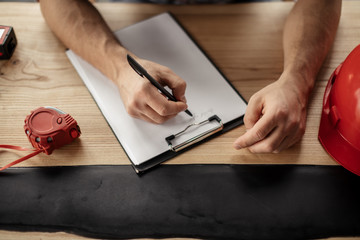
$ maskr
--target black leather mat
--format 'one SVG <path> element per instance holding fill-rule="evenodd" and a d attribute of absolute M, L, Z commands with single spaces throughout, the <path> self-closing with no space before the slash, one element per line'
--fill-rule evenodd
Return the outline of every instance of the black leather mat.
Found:
<path fill-rule="evenodd" d="M 8 169 L 0 174 L 0 228 L 6 230 L 29 231 L 64 231 L 95 238 L 136 238 L 189 237 L 211 239 L 299 239 L 322 238 L 333 236 L 360 236 L 360 178 L 338 166 L 253 165 L 163 165 L 141 176 L 136 175 L 131 166 L 93 166 Z"/>

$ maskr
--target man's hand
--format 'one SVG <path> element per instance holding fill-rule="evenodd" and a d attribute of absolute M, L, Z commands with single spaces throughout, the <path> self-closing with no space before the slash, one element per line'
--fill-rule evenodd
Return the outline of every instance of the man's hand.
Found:
<path fill-rule="evenodd" d="M 238 138 L 234 143 L 235 149 L 247 148 L 254 153 L 266 153 L 271 152 L 276 153 L 291 146 L 301 139 L 305 131 L 306 117 L 306 108 L 307 96 L 301 93 L 296 85 L 296 80 L 282 79 L 291 77 L 283 75 L 279 80 L 269 85 L 253 95 L 250 99 L 244 118 L 244 122 L 247 132 Z"/>
<path fill-rule="evenodd" d="M 272 152 L 278 152 L 293 145 L 295 143 L 300 140 L 304 133 L 306 121 L 306 106 L 318 72 L 334 39 L 340 17 L 341 9 L 341 0 L 320 0 L 314 1 L 298 0 L 288 16 L 284 28 L 283 38 L 284 54 L 284 69 L 282 74 L 277 81 L 261 90 L 251 97 L 245 114 L 244 123 L 248 131 L 234 142 L 234 147 L 238 149 L 247 147 L 250 151 L 255 153 Z"/>
<path fill-rule="evenodd" d="M 169 100 L 162 94 L 158 90 L 155 86 L 153 86 L 149 80 L 140 76 L 132 69 L 130 65 L 123 67 L 118 78 L 116 80 L 123 102 L 128 113 L 133 117 L 145 120 L 146 121 L 159 124 L 164 122 L 173 117 L 180 112 L 186 110 L 187 106 L 185 96 L 186 82 L 174 73 L 173 71 L 166 67 L 150 61 L 138 59 L 139 63 L 144 67 L 151 76 L 164 86 L 168 86 L 172 91 L 172 93 L 179 102 L 174 102 Z"/>

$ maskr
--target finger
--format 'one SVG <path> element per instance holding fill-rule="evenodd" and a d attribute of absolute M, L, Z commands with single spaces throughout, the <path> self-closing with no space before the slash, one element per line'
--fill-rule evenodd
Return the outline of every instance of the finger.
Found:
<path fill-rule="evenodd" d="M 290 146 L 290 142 L 292 142 L 293 138 L 294 137 L 286 137 L 281 143 L 276 150 L 273 151 L 273 153 L 279 153 L 283 150 L 288 148 Z"/>
<path fill-rule="evenodd" d="M 143 113 L 141 114 L 143 119 L 147 121 L 152 123 L 159 124 L 163 123 L 176 115 L 161 116 L 149 106 L 147 106 L 147 108 L 143 110 Z"/>
<path fill-rule="evenodd" d="M 292 146 L 296 143 L 302 138 L 303 134 L 303 130 L 300 128 L 293 134 L 291 134 L 285 139 L 283 141 L 279 146 L 274 152 L 274 153 L 278 153 L 285 149 L 286 149 Z"/>
<path fill-rule="evenodd" d="M 131 117 L 144 120 L 148 122 L 155 123 L 156 123 L 152 118 L 147 115 L 152 115 L 144 113 L 147 111 L 150 111 L 146 109 L 150 107 L 145 104 L 141 104 L 143 103 L 136 101 L 134 101 L 128 106 L 127 111 L 128 113 Z"/>
<path fill-rule="evenodd" d="M 172 71 L 172 70 L 168 68 L 164 68 L 164 70 L 160 72 L 159 77 L 159 81 L 162 85 L 167 86 L 171 89 L 173 94 L 176 99 L 185 103 L 186 103 L 185 93 L 186 87 L 186 82 Z"/>
<path fill-rule="evenodd" d="M 136 118 L 141 119 L 154 124 L 157 124 L 155 121 L 146 115 L 142 113 L 140 113 L 138 117 Z"/>
<path fill-rule="evenodd" d="M 127 105 L 126 109 L 129 115 L 135 118 L 144 120 L 153 123 L 161 123 L 167 120 L 165 118 L 154 111 L 147 103 L 149 102 L 148 99 L 150 94 L 147 93 L 150 91 L 157 91 L 156 89 L 154 90 L 152 85 L 149 84 L 148 87 L 142 87 L 143 90 L 139 91 L 137 94 L 136 98 L 133 99 L 133 101 L 129 101 L 128 105 Z M 161 96 L 159 92 L 160 97 L 160 101 L 167 101 L 165 97 Z"/>
<path fill-rule="evenodd" d="M 254 96 L 250 98 L 245 114 L 244 119 L 244 124 L 246 128 L 247 129 L 251 129 L 261 117 L 262 116 L 262 112 L 263 106 L 261 103 L 259 98 L 257 98 L 254 94 Z"/>
<path fill-rule="evenodd" d="M 287 121 L 288 124 L 284 125 L 286 126 L 281 125 L 276 127 L 264 140 L 260 141 L 249 148 L 250 151 L 254 153 L 271 153 L 269 152 L 277 153 L 290 146 L 291 143 L 295 140 L 299 140 L 299 136 L 301 136 L 301 130 L 302 128 L 297 124 L 294 123 L 296 122 Z"/>
<path fill-rule="evenodd" d="M 278 128 L 280 127 L 277 127 L 264 139 L 256 143 L 248 148 L 250 152 L 255 153 L 269 153 L 276 152 L 280 145 L 285 141 L 286 141 L 287 137 L 282 133 L 285 133 Z"/>
<path fill-rule="evenodd" d="M 147 101 L 147 105 L 151 108 L 158 114 L 161 116 L 164 116 L 175 115 L 178 113 L 187 109 L 187 105 L 184 103 L 180 101 L 176 102 L 171 101 L 167 99 L 160 93 L 155 89 L 155 91 L 148 91 L 146 94 Z"/>
<path fill-rule="evenodd" d="M 298 121 L 299 120 L 291 120 L 291 118 L 286 121 L 287 123 L 287 128 L 286 126 L 285 131 L 287 134 L 287 138 L 280 144 L 278 148 L 275 152 L 280 152 L 285 149 L 290 147 L 300 140 L 304 134 L 305 133 L 306 123 L 306 115 L 301 115 L 300 118 L 302 118 Z"/>
<path fill-rule="evenodd" d="M 273 120 L 271 119 L 267 119 L 270 118 L 265 116 L 261 118 L 260 118 L 258 122 L 254 125 L 254 127 L 250 129 L 244 134 L 237 139 L 235 140 L 234 145 L 235 149 L 239 149 L 252 146 L 254 144 L 262 140 L 267 137 L 268 134 L 273 131 L 273 130 L 276 126 Z"/>

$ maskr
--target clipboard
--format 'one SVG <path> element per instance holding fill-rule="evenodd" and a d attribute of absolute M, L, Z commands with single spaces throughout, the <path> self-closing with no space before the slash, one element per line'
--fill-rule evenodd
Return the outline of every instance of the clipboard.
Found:
<path fill-rule="evenodd" d="M 170 12 L 166 12 L 114 32 L 122 45 L 139 57 L 153 61 L 168 67 L 187 82 L 187 89 L 185 94 L 187 99 L 188 109 L 195 115 L 192 119 L 184 112 L 160 125 L 149 123 L 129 116 L 123 104 L 117 87 L 113 82 L 71 50 L 65 52 L 97 104 L 119 142 L 123 148 L 136 172 L 140 173 L 174 157 L 211 138 L 219 135 L 233 128 L 242 124 L 247 104 L 241 95 L 202 50 Z"/>

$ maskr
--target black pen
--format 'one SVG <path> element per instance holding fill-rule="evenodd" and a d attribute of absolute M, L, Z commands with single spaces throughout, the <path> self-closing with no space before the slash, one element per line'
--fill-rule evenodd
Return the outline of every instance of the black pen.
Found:
<path fill-rule="evenodd" d="M 142 77 L 144 78 L 144 76 L 162 93 L 170 100 L 176 102 L 177 102 L 177 99 L 170 93 L 160 84 L 149 74 L 147 72 L 137 61 L 128 54 L 127 53 L 127 58 L 128 62 L 130 65 L 134 70 L 136 72 Z M 193 115 L 187 108 L 185 111 L 188 115 L 192 117 Z"/>

